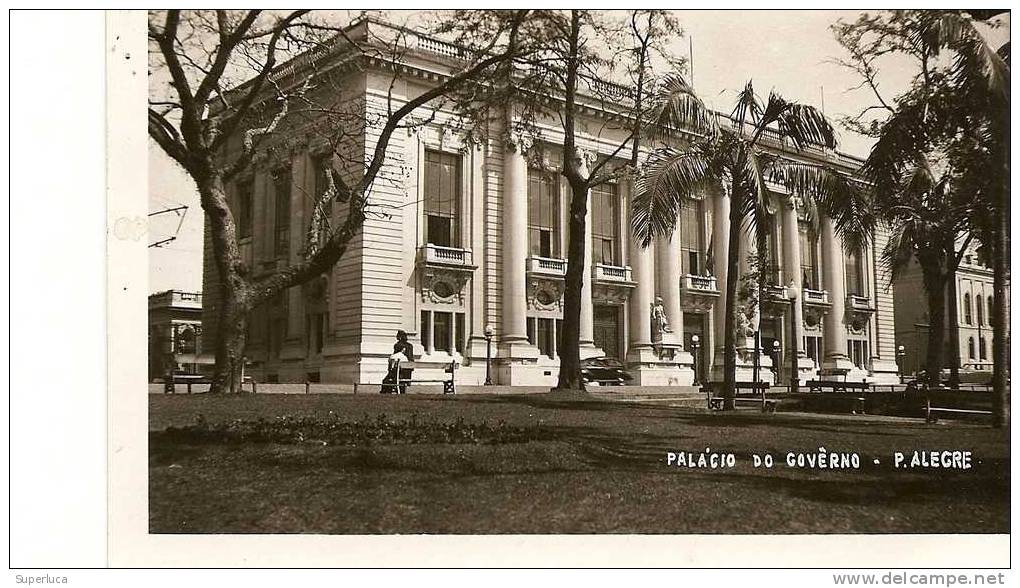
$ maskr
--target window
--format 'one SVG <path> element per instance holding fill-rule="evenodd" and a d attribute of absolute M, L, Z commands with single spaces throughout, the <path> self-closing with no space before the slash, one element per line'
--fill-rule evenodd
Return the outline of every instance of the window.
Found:
<path fill-rule="evenodd" d="M 444 312 L 423 310 L 420 316 L 421 339 L 426 353 L 432 353 L 438 351 L 449 353 L 456 351 L 463 353 L 465 336 L 465 313 Z"/>
<path fill-rule="evenodd" d="M 993 304 L 993 296 L 989 295 L 987 298 L 988 324 L 992 324 L 994 315 Z"/>
<path fill-rule="evenodd" d="M 822 337 L 812 336 L 805 336 L 803 339 L 805 352 L 808 358 L 812 359 L 814 361 L 816 368 L 820 366 L 822 362 Z"/>
<path fill-rule="evenodd" d="M 425 187 L 424 204 L 426 243 L 444 247 L 460 247 L 459 214 L 461 195 L 461 180 L 460 163 L 461 159 L 459 155 L 427 150 L 425 154 Z"/>
<path fill-rule="evenodd" d="M 531 169 L 529 173 L 528 192 L 528 217 L 529 251 L 531 255 L 553 258 L 560 256 L 559 184 L 558 177 L 555 173 Z"/>
<path fill-rule="evenodd" d="M 275 214 L 274 249 L 276 257 L 286 258 L 289 253 L 290 227 L 291 217 L 291 174 L 289 169 L 280 169 L 274 175 Z"/>
<path fill-rule="evenodd" d="M 318 355 L 322 353 L 326 336 L 328 332 L 328 313 L 312 313 L 307 316 L 306 321 L 306 348 L 309 354 Z"/>
<path fill-rule="evenodd" d="M 594 263 L 601 263 L 609 265 L 619 265 L 619 257 L 617 251 L 619 243 L 619 201 L 618 188 L 616 184 L 602 184 L 592 189 L 591 205 L 592 239 L 592 255 Z"/>
<path fill-rule="evenodd" d="M 974 360 L 975 358 L 975 341 L 973 337 L 968 338 L 968 355 L 969 359 Z"/>
<path fill-rule="evenodd" d="M 853 364 L 858 368 L 866 370 L 868 362 L 868 340 L 848 340 L 848 348 L 850 352 L 850 358 Z"/>
<path fill-rule="evenodd" d="M 965 324 L 969 325 L 973 324 L 972 322 L 973 316 L 972 318 L 971 298 L 970 293 L 965 293 L 963 298 L 964 312 L 964 320 Z"/>
<path fill-rule="evenodd" d="M 848 295 L 852 295 L 865 296 L 862 260 L 859 252 L 853 252 L 846 255 L 845 262 L 846 282 Z"/>
<path fill-rule="evenodd" d="M 977 312 L 977 324 L 980 326 L 985 324 L 984 319 L 984 309 L 982 297 L 981 295 L 977 295 L 975 300 L 976 304 L 975 304 Z"/>
<path fill-rule="evenodd" d="M 432 332 L 431 325 L 432 313 L 429 311 L 421 311 L 420 333 L 425 353 L 431 353 L 432 349 L 432 342 L 430 338 Z"/>
<path fill-rule="evenodd" d="M 433 349 L 437 351 L 444 351 L 448 353 L 452 351 L 451 343 L 452 339 L 453 327 L 452 321 L 453 317 L 451 312 L 433 312 L 434 319 L 432 338 L 433 336 Z"/>
<path fill-rule="evenodd" d="M 559 338 L 559 325 L 562 321 L 552 318 L 540 318 L 530 317 L 527 323 L 527 331 L 529 342 L 539 348 L 539 353 L 551 359 L 557 357 L 557 353 Z"/>
<path fill-rule="evenodd" d="M 288 299 L 285 292 L 278 295 L 272 299 L 269 306 L 266 310 L 267 323 L 267 346 L 271 357 L 278 357 L 284 341 L 287 335 L 288 325 Z"/>
<path fill-rule="evenodd" d="M 314 181 L 314 202 L 318 202 L 322 195 L 327 191 L 329 184 L 326 178 L 327 171 L 332 169 L 332 154 L 323 154 L 315 158 L 313 162 L 315 176 Z M 322 227 L 323 231 L 327 230 L 328 222 L 332 220 L 333 204 L 336 201 L 335 197 L 321 207 L 325 221 Z M 325 237 L 325 232 L 320 236 Z"/>
<path fill-rule="evenodd" d="M 801 224 L 799 228 L 799 243 L 801 260 L 802 288 L 814 290 L 822 290 L 818 272 L 817 240 L 817 236 L 813 230 L 805 224 Z"/>
<path fill-rule="evenodd" d="M 176 352 L 183 354 L 192 354 L 196 352 L 196 337 L 194 329 L 190 327 L 186 327 L 178 333 L 176 344 Z"/>
<path fill-rule="evenodd" d="M 979 337 L 978 344 L 979 342 L 979 356 L 980 360 L 986 360 L 987 358 L 986 342 L 984 337 Z"/>
<path fill-rule="evenodd" d="M 270 331 L 269 349 L 271 357 L 279 357 L 283 342 L 286 336 L 287 326 L 287 321 L 286 317 L 280 317 L 271 319 L 269 333 Z"/>
<path fill-rule="evenodd" d="M 249 179 L 238 183 L 237 188 L 237 231 L 239 239 L 251 238 L 253 230 L 253 181 Z"/>
<path fill-rule="evenodd" d="M 680 212 L 680 221 L 673 238 L 679 238 L 681 250 L 681 270 L 683 274 L 698 275 L 705 274 L 701 265 L 702 252 L 701 237 L 702 202 L 698 201 L 685 202 Z"/>
<path fill-rule="evenodd" d="M 775 284 L 779 284 L 779 268 L 777 246 L 777 238 L 774 220 L 772 216 L 768 216 L 764 227 L 761 228 L 765 231 L 766 241 L 766 248 L 764 254 L 759 256 L 760 262 L 764 265 L 759 269 L 764 272 L 767 277 L 768 283 Z"/>
<path fill-rule="evenodd" d="M 464 313 L 455 313 L 455 326 L 454 330 L 455 336 L 455 340 L 454 344 L 456 352 L 463 354 L 464 352 L 465 326 L 465 317 Z"/>

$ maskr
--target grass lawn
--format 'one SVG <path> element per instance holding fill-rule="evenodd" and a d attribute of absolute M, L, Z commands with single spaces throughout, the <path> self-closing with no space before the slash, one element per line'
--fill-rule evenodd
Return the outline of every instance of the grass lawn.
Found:
<path fill-rule="evenodd" d="M 602 401 L 562 401 L 543 395 L 467 396 L 300 395 L 220 397 L 151 395 L 150 400 L 149 494 L 150 530 L 155 533 L 951 533 L 1009 533 L 1009 433 L 974 424 L 925 424 L 919 420 L 783 413 L 764 415 L 749 409 L 725 414 L 657 405 Z M 211 423 L 242 419 L 326 415 L 330 410 L 352 420 L 377 417 L 421 419 L 534 426 L 547 433 L 542 439 L 520 443 L 485 444 L 359 445 L 169 442 L 158 433 L 167 427 L 193 424 L 198 414 Z M 894 469 L 894 451 L 958 449 L 974 452 L 972 470 Z M 854 471 L 791 468 L 786 465 L 787 452 L 816 452 L 820 449 L 860 453 L 862 466 Z M 706 448 L 736 454 L 736 466 L 729 469 L 691 469 L 665 465 L 667 451 L 700 453 Z M 750 453 L 772 453 L 777 463 L 770 469 L 752 467 Z"/>

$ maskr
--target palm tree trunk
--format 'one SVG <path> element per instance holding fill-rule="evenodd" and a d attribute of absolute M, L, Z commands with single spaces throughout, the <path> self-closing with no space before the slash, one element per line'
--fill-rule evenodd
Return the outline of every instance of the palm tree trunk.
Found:
<path fill-rule="evenodd" d="M 1000 195 L 1001 203 L 996 225 L 992 250 L 994 299 L 992 312 L 993 342 L 993 425 L 998 428 L 1008 427 L 1010 418 L 1009 391 L 1007 383 L 1007 372 L 1009 364 L 1008 328 L 1007 319 L 1008 299 L 1006 285 L 1006 277 L 1008 270 L 1009 240 L 1008 236 L 1010 219 L 1009 204 L 1009 164 L 1007 158 L 1004 172 L 1002 176 L 1004 185 Z"/>
<path fill-rule="evenodd" d="M 764 315 L 763 311 L 766 300 L 766 295 L 769 284 L 770 261 L 767 255 L 768 241 L 767 227 L 761 225 L 761 223 L 756 223 L 755 235 L 756 245 L 757 297 L 758 326 L 755 330 L 754 339 L 754 368 L 753 381 L 758 382 L 760 377 L 761 348 L 761 322 Z"/>
<path fill-rule="evenodd" d="M 724 373 L 723 386 L 724 410 L 733 410 L 735 406 L 736 362 L 736 303 L 737 283 L 739 279 L 740 232 L 741 209 L 743 205 L 742 200 L 743 196 L 734 181 L 731 197 L 728 255 L 727 261 L 725 303 L 724 345 L 723 362 Z"/>
<path fill-rule="evenodd" d="M 926 364 L 926 377 L 929 387 L 939 387 L 945 348 L 946 320 L 946 283 L 945 274 L 938 268 L 925 268 L 922 263 L 922 268 L 929 312 L 930 317 Z"/>

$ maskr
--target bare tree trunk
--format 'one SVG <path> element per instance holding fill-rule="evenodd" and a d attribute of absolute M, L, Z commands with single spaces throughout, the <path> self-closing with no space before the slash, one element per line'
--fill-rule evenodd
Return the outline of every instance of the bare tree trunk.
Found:
<path fill-rule="evenodd" d="M 219 322 L 214 343 L 216 361 L 210 393 L 219 393 L 240 390 L 241 364 L 244 353 L 246 330 L 246 317 L 249 310 L 249 286 L 244 276 L 248 272 L 241 257 L 236 238 L 235 227 L 220 174 L 210 171 L 215 168 L 210 164 L 198 185 L 203 208 L 206 212 L 213 243 L 214 262 L 220 279 L 218 307 Z"/>
<path fill-rule="evenodd" d="M 585 258 L 585 228 L 587 209 L 588 178 L 581 174 L 581 163 L 576 148 L 575 126 L 576 108 L 575 101 L 579 62 L 580 13 L 574 9 L 571 14 L 570 32 L 568 41 L 570 45 L 565 84 L 563 172 L 571 188 L 571 198 L 569 206 L 567 268 L 565 279 L 563 331 L 559 353 L 560 365 L 556 390 L 584 391 L 579 358 L 581 297 L 584 267 L 587 262 Z"/>
<path fill-rule="evenodd" d="M 736 340 L 735 325 L 737 284 L 739 277 L 739 254 L 741 209 L 743 205 L 743 197 L 741 191 L 734 185 L 731 196 L 728 255 L 727 262 L 725 302 L 724 344 L 723 363 L 724 375 L 723 386 L 724 410 L 733 410 L 735 406 L 736 362 Z"/>
<path fill-rule="evenodd" d="M 587 209 L 587 187 L 583 185 L 572 186 L 572 192 L 568 228 L 568 263 L 565 279 L 563 331 L 562 338 L 563 345 L 559 351 L 560 367 L 556 390 L 567 390 L 584 391 L 585 387 L 581 375 L 581 368 L 579 351 L 581 300 L 584 266 L 588 261 L 585 256 L 585 224 Z"/>

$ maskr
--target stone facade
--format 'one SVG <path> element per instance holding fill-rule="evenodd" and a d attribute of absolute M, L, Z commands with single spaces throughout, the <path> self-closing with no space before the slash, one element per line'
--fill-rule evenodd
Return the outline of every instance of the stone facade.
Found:
<path fill-rule="evenodd" d="M 149 332 L 148 336 L 149 356 L 149 379 L 164 378 L 169 370 L 194 374 L 200 373 L 203 365 L 207 365 L 212 357 L 204 357 L 202 319 L 202 294 L 172 290 L 151 294 L 148 300 Z"/>
<path fill-rule="evenodd" d="M 385 164 L 371 192 L 372 215 L 332 272 L 257 311 L 251 322 L 247 355 L 255 376 L 263 381 L 381 382 L 397 329 L 406 331 L 418 355 L 421 378 L 456 360 L 458 383 L 480 384 L 485 380 L 487 350 L 491 348 L 492 380 L 503 385 L 554 385 L 558 368 L 557 343 L 562 316 L 569 190 L 559 170 L 563 138 L 556 120 L 538 121 L 533 137 L 510 133 L 516 115 L 512 107 L 491 123 L 483 141 L 469 143 L 458 129 L 453 113 L 441 110 L 420 115 L 428 123 L 395 133 L 388 146 Z M 582 357 L 611 355 L 626 363 L 640 385 L 689 385 L 718 375 L 721 359 L 723 303 L 729 196 L 710 193 L 690 208 L 674 236 L 643 248 L 630 236 L 631 181 L 623 179 L 590 191 L 581 324 Z M 816 238 L 795 197 L 779 194 L 772 235 L 778 269 L 765 315 L 758 318 L 763 336 L 762 378 L 789 381 L 790 359 L 785 359 L 792 313 L 798 345 L 798 377 L 803 380 L 841 370 L 849 379 L 885 381 L 896 377 L 891 292 L 887 278 L 876 270 L 874 250 L 883 246 L 882 238 L 853 258 L 851 287 L 847 288 L 847 259 L 830 223 L 823 218 Z M 230 188 L 237 217 L 241 198 L 249 203 L 253 229 L 240 240 L 243 253 L 256 274 L 296 260 L 303 242 L 320 165 L 331 164 L 345 174 L 345 162 L 327 155 L 298 127 L 282 132 L 270 152 Z M 346 74 L 346 86 L 370 116 L 419 94 L 450 68 L 450 46 L 434 40 L 418 41 L 396 77 L 371 60 Z M 602 124 L 602 111 L 589 105 L 580 123 L 577 155 L 587 165 L 610 155 L 624 136 Z M 356 159 L 371 157 L 379 131 L 372 125 L 345 145 Z M 861 161 L 841 154 L 812 151 L 787 154 L 794 159 L 829 162 L 850 171 Z M 740 379 L 749 378 L 754 344 L 740 339 Z M 205 291 L 210 298 L 218 281 L 206 238 Z M 369 39 L 368 29 L 387 25 L 363 20 L 347 33 Z M 215 301 L 206 305 L 207 337 L 215 325 Z M 340 204 L 333 209 L 333 220 L 345 218 Z M 275 224 L 279 215 L 286 215 L 287 231 Z M 283 193 L 287 210 L 276 201 Z M 806 284 L 805 266 L 813 273 Z"/>
<path fill-rule="evenodd" d="M 976 248 L 971 246 L 962 258 L 956 274 L 956 313 L 954 318 L 947 303 L 947 318 L 949 328 L 958 330 L 958 346 L 954 349 L 950 340 L 946 339 L 947 353 L 956 356 L 962 369 L 971 373 L 969 379 L 976 381 L 984 380 L 979 373 L 986 373 L 990 379 L 992 371 L 992 303 L 994 299 L 993 273 L 991 269 L 980 262 Z M 897 346 L 903 346 L 901 367 L 904 374 L 914 374 L 925 368 L 929 322 L 921 269 L 916 260 L 911 260 L 910 265 L 898 277 L 895 285 L 898 297 L 902 300 L 919 301 L 915 304 L 900 304 L 895 307 L 895 337 Z M 947 286 L 947 299 L 951 291 Z M 1007 325 L 1009 311 L 1007 305 Z"/>

